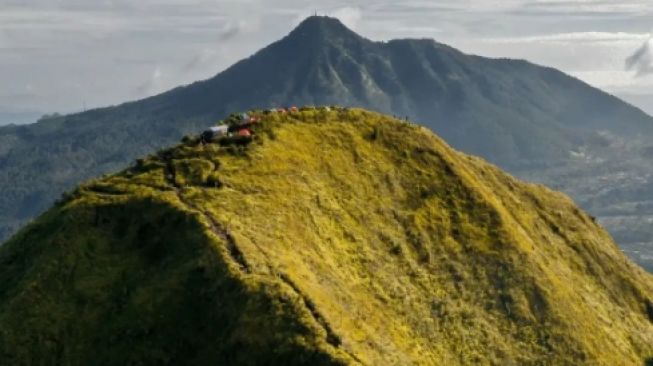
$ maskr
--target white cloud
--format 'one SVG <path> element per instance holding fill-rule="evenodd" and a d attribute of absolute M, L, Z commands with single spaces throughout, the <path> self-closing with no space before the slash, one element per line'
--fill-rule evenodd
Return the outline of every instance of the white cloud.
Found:
<path fill-rule="evenodd" d="M 163 76 L 163 73 L 160 66 L 156 66 L 152 71 L 150 75 L 147 80 L 137 86 L 134 90 L 135 96 L 145 96 L 152 92 L 156 90 Z"/>
<path fill-rule="evenodd" d="M 197 54 L 192 57 L 182 66 L 181 71 L 184 72 L 188 72 L 204 66 L 209 63 L 216 58 L 216 52 L 211 49 L 205 48 Z"/>
<path fill-rule="evenodd" d="M 649 37 L 635 52 L 626 59 L 626 69 L 629 71 L 634 71 L 636 76 L 641 76 L 648 75 L 653 73 L 653 38 Z"/>
<path fill-rule="evenodd" d="M 356 7 L 344 7 L 336 10 L 329 14 L 332 16 L 339 19 L 345 25 L 352 29 L 356 29 L 363 16 L 361 9 Z"/>
<path fill-rule="evenodd" d="M 496 38 L 486 39 L 485 42 L 500 43 L 554 43 L 561 44 L 584 43 L 603 43 L 607 44 L 618 43 L 638 43 L 648 38 L 650 34 L 646 33 L 610 32 L 605 32 L 594 31 L 590 32 L 581 32 L 559 33 L 516 37 Z"/>
<path fill-rule="evenodd" d="M 653 9 L 653 5 L 650 1 L 646 0 L 614 1 L 610 0 L 537 0 L 533 2 L 524 1 L 525 6 L 529 5 L 543 9 L 554 9 L 558 11 L 575 12 L 615 13 L 622 12 L 637 14 L 644 13 Z"/>

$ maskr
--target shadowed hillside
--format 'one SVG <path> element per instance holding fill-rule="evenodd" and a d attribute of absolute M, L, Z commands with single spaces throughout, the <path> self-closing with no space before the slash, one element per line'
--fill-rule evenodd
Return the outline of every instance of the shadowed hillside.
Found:
<path fill-rule="evenodd" d="M 522 183 L 481 160 L 455 151 L 426 129 L 363 110 L 308 109 L 295 114 L 261 113 L 252 141 L 225 139 L 205 145 L 194 139 L 140 160 L 128 170 L 83 184 L 0 248 L 0 357 L 11 365 L 97 364 L 114 365 L 137 364 L 361 364 L 376 365 L 415 364 L 467 365 L 471 364 L 640 365 L 653 354 L 653 278 L 631 263 L 619 250 L 605 231 L 565 196 L 541 186 Z"/>

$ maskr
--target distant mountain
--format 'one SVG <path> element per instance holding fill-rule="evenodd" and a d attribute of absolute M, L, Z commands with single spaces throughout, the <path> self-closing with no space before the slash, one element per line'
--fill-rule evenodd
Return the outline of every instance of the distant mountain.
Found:
<path fill-rule="evenodd" d="M 14 124 L 18 125 L 23 124 L 33 123 L 37 121 L 43 114 L 43 113 L 28 111 L 17 111 L 5 110 L 0 107 L 0 126 Z"/>
<path fill-rule="evenodd" d="M 139 160 L 136 167 L 83 184 L 0 248 L 0 359 L 7 365 L 540 365 L 642 365 L 653 356 L 653 277 L 628 260 L 601 227 L 564 195 L 537 185 L 522 183 L 482 160 L 454 151 L 428 129 L 362 110 L 307 110 L 301 113 L 261 115 L 262 121 L 254 127 L 255 139 L 249 145 L 201 144 L 192 140 Z"/>
<path fill-rule="evenodd" d="M 183 134 L 194 133 L 234 110 L 295 104 L 337 104 L 365 107 L 426 124 L 458 149 L 481 156 L 520 176 L 547 183 L 568 191 L 585 207 L 599 215 L 613 232 L 628 231 L 628 227 L 610 225 L 612 219 L 603 203 L 628 197 L 625 221 L 633 222 L 642 201 L 653 200 L 653 195 L 645 184 L 652 169 L 648 156 L 653 154 L 653 119 L 638 109 L 561 72 L 522 61 L 471 56 L 430 40 L 398 40 L 387 42 L 374 42 L 357 35 L 334 18 L 310 17 L 284 38 L 208 80 L 194 83 L 144 100 L 52 119 L 29 126 L 0 128 L 0 218 L 3 238 L 44 209 L 65 190 L 84 179 L 120 169 L 137 157 L 178 140 Z M 638 239 L 653 240 L 653 230 L 646 229 Z M 567 179 L 581 172 L 582 178 Z M 620 195 L 613 192 L 623 189 L 628 191 Z M 624 180 L 633 186 L 619 185 Z"/>

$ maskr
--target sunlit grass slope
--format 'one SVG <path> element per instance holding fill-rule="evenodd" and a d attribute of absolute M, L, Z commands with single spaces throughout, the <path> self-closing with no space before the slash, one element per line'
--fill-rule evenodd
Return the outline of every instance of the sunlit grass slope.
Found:
<path fill-rule="evenodd" d="M 200 144 L 193 139 L 144 159 L 123 172 L 84 184 L 0 249 L 0 359 L 10 365 L 301 364 L 433 365 L 512 364 L 565 365 L 643 365 L 653 354 L 653 278 L 627 260 L 603 229 L 564 196 L 543 187 L 522 183 L 481 160 L 456 152 L 426 129 L 364 110 L 308 109 L 295 114 L 265 114 L 250 145 Z"/>

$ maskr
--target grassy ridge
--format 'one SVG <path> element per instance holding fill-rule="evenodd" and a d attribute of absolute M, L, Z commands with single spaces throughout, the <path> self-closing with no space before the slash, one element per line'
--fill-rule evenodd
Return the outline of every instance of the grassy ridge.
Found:
<path fill-rule="evenodd" d="M 199 144 L 192 140 L 144 159 L 127 171 L 85 184 L 0 249 L 0 351 L 13 364 L 216 364 L 342 364 L 641 364 L 653 354 L 653 279 L 627 260 L 605 232 L 565 196 L 540 186 L 523 184 L 481 160 L 455 152 L 426 129 L 363 110 L 308 110 L 299 113 L 266 115 L 250 145 Z"/>

